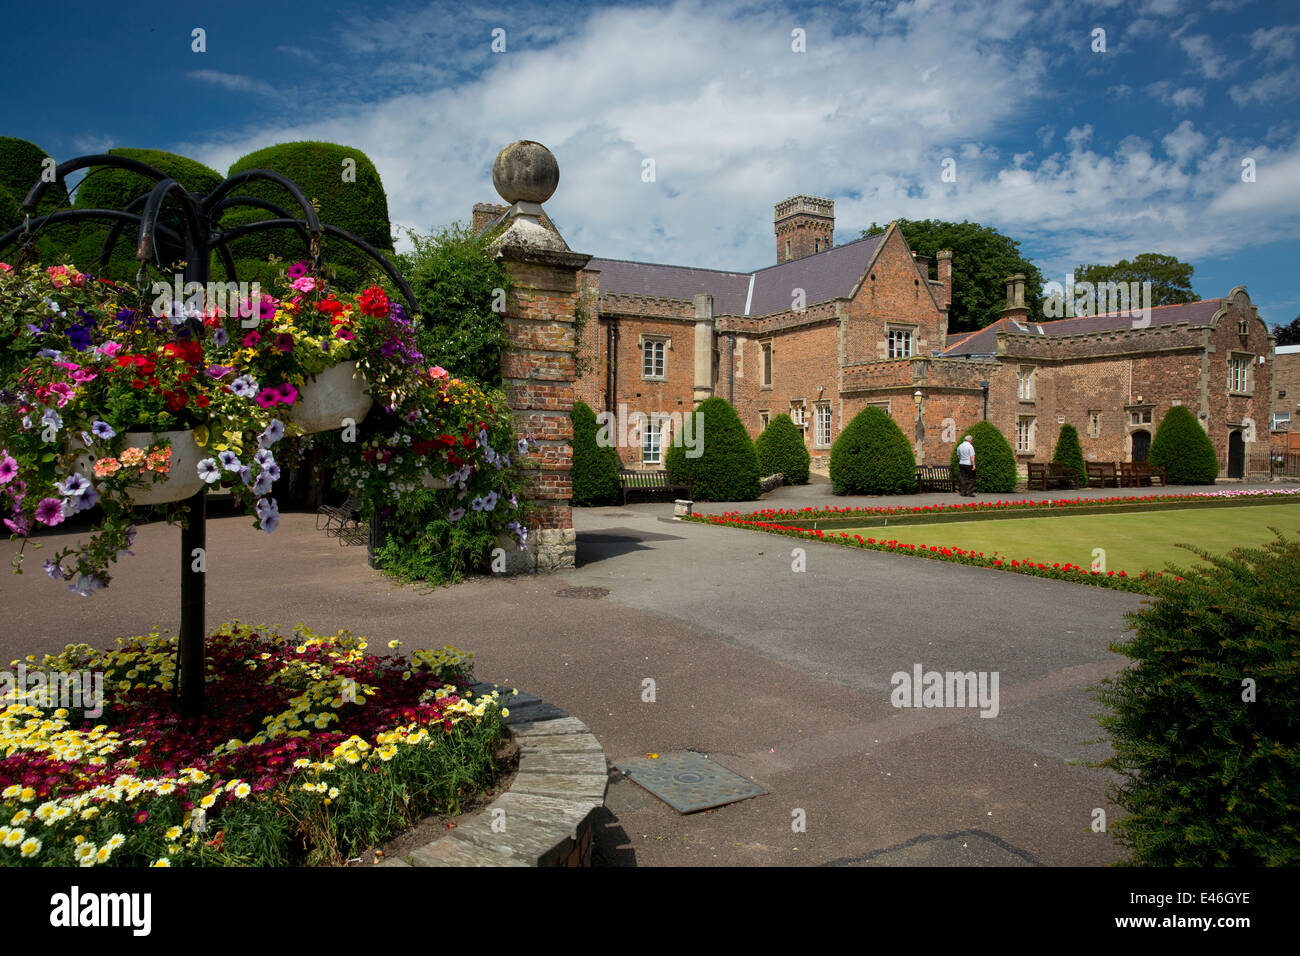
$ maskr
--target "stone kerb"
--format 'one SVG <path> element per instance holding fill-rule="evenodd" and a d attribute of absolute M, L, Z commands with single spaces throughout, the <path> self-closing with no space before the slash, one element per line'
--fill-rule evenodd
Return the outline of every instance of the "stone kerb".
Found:
<path fill-rule="evenodd" d="M 603 749 L 586 725 L 559 708 L 526 693 L 508 698 L 509 717 L 504 722 L 520 748 L 518 772 L 507 792 L 482 811 L 463 821 L 446 835 L 404 855 L 384 860 L 379 866 L 409 867 L 462 866 L 590 866 L 595 812 L 603 807 L 607 781 L 607 766 Z M 492 691 L 493 685 L 480 684 L 473 688 L 474 697 Z"/>

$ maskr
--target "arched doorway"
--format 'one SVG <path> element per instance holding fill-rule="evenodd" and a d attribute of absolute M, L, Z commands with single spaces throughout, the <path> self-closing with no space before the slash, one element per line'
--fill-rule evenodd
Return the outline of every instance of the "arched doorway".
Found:
<path fill-rule="evenodd" d="M 1145 430 L 1139 430 L 1132 433 L 1131 439 L 1132 443 L 1132 463 L 1147 462 L 1151 441 L 1151 436 L 1149 432 Z"/>
<path fill-rule="evenodd" d="M 1234 429 L 1229 435 L 1228 442 L 1228 465 L 1227 478 L 1244 478 L 1244 442 L 1242 432 Z"/>

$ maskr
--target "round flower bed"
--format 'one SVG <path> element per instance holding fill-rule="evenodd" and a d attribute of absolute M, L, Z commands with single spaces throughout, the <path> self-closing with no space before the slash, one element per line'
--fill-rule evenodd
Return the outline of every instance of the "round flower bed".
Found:
<path fill-rule="evenodd" d="M 367 642 L 344 631 L 325 637 L 299 624 L 289 636 L 233 621 L 216 630 L 207 642 L 209 711 L 200 721 L 185 720 L 172 713 L 177 640 L 154 634 L 122 640 L 111 652 L 76 644 L 38 663 L 34 655 L 0 675 L 0 687 L 9 692 L 0 707 L 0 865 L 272 865 L 339 864 L 430 814 L 458 812 L 464 796 L 486 789 L 495 775 L 493 754 L 504 737 L 500 692 L 470 700 L 471 655 L 449 646 L 405 656 L 365 654 Z M 81 677 L 68 694 L 68 676 Z"/>

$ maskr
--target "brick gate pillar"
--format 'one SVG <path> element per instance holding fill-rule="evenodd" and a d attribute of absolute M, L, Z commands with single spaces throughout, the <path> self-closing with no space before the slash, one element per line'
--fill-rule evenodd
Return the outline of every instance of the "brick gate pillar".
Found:
<path fill-rule="evenodd" d="M 541 225 L 542 205 L 558 186 L 559 172 L 554 156 L 540 143 L 520 140 L 500 151 L 493 165 L 493 182 L 499 194 L 511 206 L 500 221 L 504 229 L 487 250 L 501 261 L 512 281 L 504 317 L 505 339 L 502 352 L 503 387 L 518 433 L 536 441 L 523 465 L 526 494 L 533 509 L 526 550 L 506 544 L 507 570 L 512 573 L 555 570 L 575 566 L 576 544 L 570 504 L 571 493 L 572 429 L 570 417 L 574 402 L 575 360 L 575 313 L 579 297 L 579 276 L 591 256 L 571 251 L 558 232 Z"/>

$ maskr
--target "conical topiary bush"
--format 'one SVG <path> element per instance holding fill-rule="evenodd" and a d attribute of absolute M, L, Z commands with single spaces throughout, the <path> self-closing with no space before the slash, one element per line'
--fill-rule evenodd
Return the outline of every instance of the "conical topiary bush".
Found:
<path fill-rule="evenodd" d="M 802 431 L 795 425 L 788 414 L 781 414 L 773 418 L 754 443 L 759 461 L 762 476 L 781 474 L 787 484 L 807 484 L 809 477 L 811 456 L 805 444 Z"/>
<path fill-rule="evenodd" d="M 845 427 L 832 446 L 829 470 L 834 494 L 884 495 L 914 493 L 916 487 L 916 471 L 913 447 L 897 424 L 888 413 L 876 406 L 868 406 Z"/>
<path fill-rule="evenodd" d="M 1063 465 L 1066 473 L 1076 477 L 1080 487 L 1087 487 L 1087 474 L 1086 465 L 1077 430 L 1074 426 L 1067 423 L 1061 427 L 1051 462 Z"/>
<path fill-rule="evenodd" d="M 1171 407 L 1160 422 L 1150 447 L 1148 459 L 1151 465 L 1164 467 L 1167 481 L 1172 484 L 1181 485 L 1213 484 L 1219 473 L 1218 457 L 1211 440 L 1191 410 L 1185 406 L 1178 405 Z"/>
<path fill-rule="evenodd" d="M 1009 493 L 1015 491 L 1017 480 L 1017 471 L 1015 454 L 1011 446 L 995 425 L 987 421 L 980 421 L 957 433 L 959 438 L 969 435 L 975 452 L 976 493 Z M 955 446 L 951 458 L 951 466 L 955 469 L 959 463 Z"/>
<path fill-rule="evenodd" d="M 599 429 L 595 413 L 585 402 L 577 401 L 571 413 L 573 427 L 572 484 L 572 504 L 576 506 L 606 505 L 619 502 L 621 493 L 620 474 L 620 461 L 617 450 L 612 445 L 600 446 L 597 441 Z"/>
<path fill-rule="evenodd" d="M 686 442 L 678 442 L 676 436 L 665 458 L 665 467 L 673 476 L 691 480 L 693 499 L 700 501 L 746 501 L 756 499 L 760 493 L 760 467 L 753 443 L 734 408 L 722 397 L 706 399 L 696 410 L 691 439 L 698 444 L 699 456 L 689 458 Z"/>

